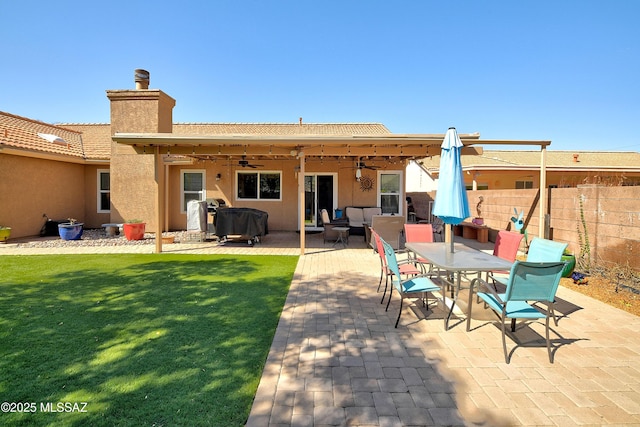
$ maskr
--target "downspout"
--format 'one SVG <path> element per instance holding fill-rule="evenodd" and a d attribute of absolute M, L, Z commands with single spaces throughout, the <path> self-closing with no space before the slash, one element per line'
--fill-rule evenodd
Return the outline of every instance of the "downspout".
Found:
<path fill-rule="evenodd" d="M 414 160 L 411 160 L 418 165 L 420 169 L 426 173 L 434 182 L 435 180 L 435 178 L 434 177 L 426 167 L 420 162 L 418 162 Z"/>
<path fill-rule="evenodd" d="M 156 204 L 155 202 L 156 224 L 155 236 L 156 244 L 156 253 L 162 253 L 162 238 L 163 216 L 163 205 L 164 183 L 164 172 L 162 156 L 160 153 L 160 147 L 156 145 L 154 156 L 155 181 L 156 185 Z"/>

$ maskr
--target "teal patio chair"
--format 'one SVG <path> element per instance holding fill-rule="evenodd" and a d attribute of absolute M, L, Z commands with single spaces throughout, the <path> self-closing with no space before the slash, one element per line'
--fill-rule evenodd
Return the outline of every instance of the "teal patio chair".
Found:
<path fill-rule="evenodd" d="M 509 363 L 506 344 L 506 320 L 511 318 L 511 332 L 515 332 L 515 319 L 523 319 L 530 320 L 545 319 L 546 343 L 550 362 L 553 363 L 549 333 L 549 320 L 553 313 L 553 305 L 565 262 L 542 262 L 514 261 L 504 293 L 497 293 L 491 285 L 481 278 L 474 279 L 471 283 L 469 294 L 469 311 L 467 319 L 467 331 L 470 331 L 471 314 L 473 303 L 473 294 L 474 288 L 478 289 L 477 296 L 500 317 L 501 323 L 503 348 L 505 357 L 505 363 Z M 529 303 L 540 303 L 546 305 L 546 310 L 541 309 Z"/>
<path fill-rule="evenodd" d="M 526 260 L 528 262 L 559 262 L 562 260 L 562 256 L 568 244 L 541 238 L 535 238 L 530 245 L 527 253 Z M 506 285 L 510 277 L 500 276 L 495 276 L 491 279 L 494 281 L 494 289 L 496 283 L 500 283 L 506 286 Z M 555 325 L 558 326 L 558 321 L 554 311 L 552 313 Z"/>
<path fill-rule="evenodd" d="M 406 280 L 402 280 L 399 266 L 394 249 L 389 243 L 380 238 L 384 251 L 387 266 L 392 274 L 389 276 L 392 283 L 390 290 L 389 299 L 385 311 L 388 311 L 394 287 L 400 295 L 400 306 L 395 326 L 397 328 L 401 316 L 404 298 L 419 294 L 423 294 L 423 306 L 428 307 L 428 300 L 427 293 L 432 292 L 440 291 L 440 287 L 433 282 L 430 278 L 424 275 L 414 275 Z"/>
<path fill-rule="evenodd" d="M 527 262 L 552 262 L 561 261 L 562 256 L 568 244 L 549 240 L 541 238 L 535 238 L 530 245 L 529 248 L 526 259 Z"/>
<path fill-rule="evenodd" d="M 382 239 L 376 231 L 371 228 L 371 237 L 375 244 L 375 251 L 379 254 L 381 265 L 381 273 L 377 291 L 378 293 L 379 291 L 384 277 L 385 285 L 383 295 L 380 303 L 383 303 L 389 283 L 389 278 L 395 274 L 389 269 L 385 255 Z M 422 273 L 422 268 L 416 261 L 410 260 L 397 261 L 398 267 L 399 277 L 405 276 L 405 277 L 418 275 Z"/>

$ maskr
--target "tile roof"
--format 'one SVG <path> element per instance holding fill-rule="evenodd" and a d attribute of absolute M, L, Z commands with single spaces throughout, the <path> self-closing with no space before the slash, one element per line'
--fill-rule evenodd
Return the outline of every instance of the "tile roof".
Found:
<path fill-rule="evenodd" d="M 10 147 L 20 150 L 36 152 L 54 155 L 58 155 L 69 156 L 73 158 L 84 158 L 84 152 L 81 133 L 65 127 L 49 124 L 0 111 L 0 146 Z M 63 139 L 65 143 L 53 143 L 38 135 L 39 133 L 44 134 L 55 135 Z"/>
<path fill-rule="evenodd" d="M 173 125 L 173 133 L 178 134 L 210 135 L 229 134 L 268 135 L 387 135 L 392 134 L 384 125 L 377 123 L 306 123 L 300 124 L 278 123 L 177 123 Z"/>
<path fill-rule="evenodd" d="M 64 124 L 65 127 L 69 128 L 81 133 L 86 157 L 89 159 L 98 160 L 103 159 L 107 160 L 110 159 L 111 153 L 111 129 L 109 124 Z"/>
<path fill-rule="evenodd" d="M 629 170 L 640 171 L 640 152 L 577 151 L 557 151 L 547 150 L 546 161 L 547 169 L 566 170 L 577 170 L 581 169 L 596 170 L 611 170 L 616 171 Z M 515 150 L 511 151 L 493 150 L 484 150 L 483 155 L 473 156 L 463 156 L 462 161 L 463 169 L 507 169 L 540 168 L 541 151 Z M 440 155 L 422 159 L 423 166 L 433 170 L 439 168 Z M 574 155 L 577 155 L 577 161 L 574 161 Z"/>
<path fill-rule="evenodd" d="M 0 111 L 0 146 L 6 146 L 22 150 L 96 160 L 109 160 L 111 152 L 111 124 L 92 124 L 70 123 L 53 125 Z M 172 133 L 184 135 L 286 135 L 290 136 L 333 135 L 389 135 L 393 134 L 382 124 L 378 123 L 174 123 Z M 640 171 L 640 152 L 574 151 L 557 151 L 547 150 L 547 168 L 559 170 L 576 170 L 581 169 L 622 171 L 627 170 Z M 540 151 L 518 150 L 485 150 L 482 156 L 464 156 L 462 161 L 464 169 L 511 169 L 540 168 Z M 433 171 L 439 168 L 439 155 L 422 159 L 423 166 Z M 61 137 L 68 145 L 54 144 L 39 136 L 38 133 L 51 134 Z M 574 162 L 575 153 L 578 161 Z"/>
<path fill-rule="evenodd" d="M 43 152 L 97 160 L 109 160 L 111 152 L 111 124 L 96 124 L 68 123 L 53 125 L 0 111 L 0 144 L 27 151 Z M 384 125 L 376 123 L 311 123 L 297 124 L 275 123 L 175 123 L 173 127 L 173 133 L 187 135 L 218 135 L 222 134 L 257 135 L 389 135 L 390 131 Z M 70 145 L 54 144 L 40 137 L 37 133 L 56 134 Z"/>

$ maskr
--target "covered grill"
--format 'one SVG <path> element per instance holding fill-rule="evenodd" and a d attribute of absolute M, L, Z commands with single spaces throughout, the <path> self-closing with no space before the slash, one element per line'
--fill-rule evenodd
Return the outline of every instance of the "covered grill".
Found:
<path fill-rule="evenodd" d="M 252 245 L 259 242 L 260 238 L 268 234 L 268 216 L 267 212 L 251 208 L 235 208 L 219 207 L 216 212 L 215 219 L 215 226 L 216 234 L 222 241 L 227 240 L 229 236 L 240 236 L 241 239 L 247 240 L 248 244 Z"/>

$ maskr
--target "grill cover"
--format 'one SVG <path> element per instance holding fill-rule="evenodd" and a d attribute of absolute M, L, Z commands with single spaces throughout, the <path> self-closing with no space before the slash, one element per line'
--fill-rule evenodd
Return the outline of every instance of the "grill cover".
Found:
<path fill-rule="evenodd" d="M 208 213 L 206 201 L 202 201 L 190 200 L 187 205 L 187 231 L 194 231 L 207 232 L 207 217 Z"/>
<path fill-rule="evenodd" d="M 216 236 L 240 235 L 253 237 L 268 235 L 268 216 L 267 212 L 251 208 L 223 208 L 221 207 L 217 209 L 215 220 Z"/>

